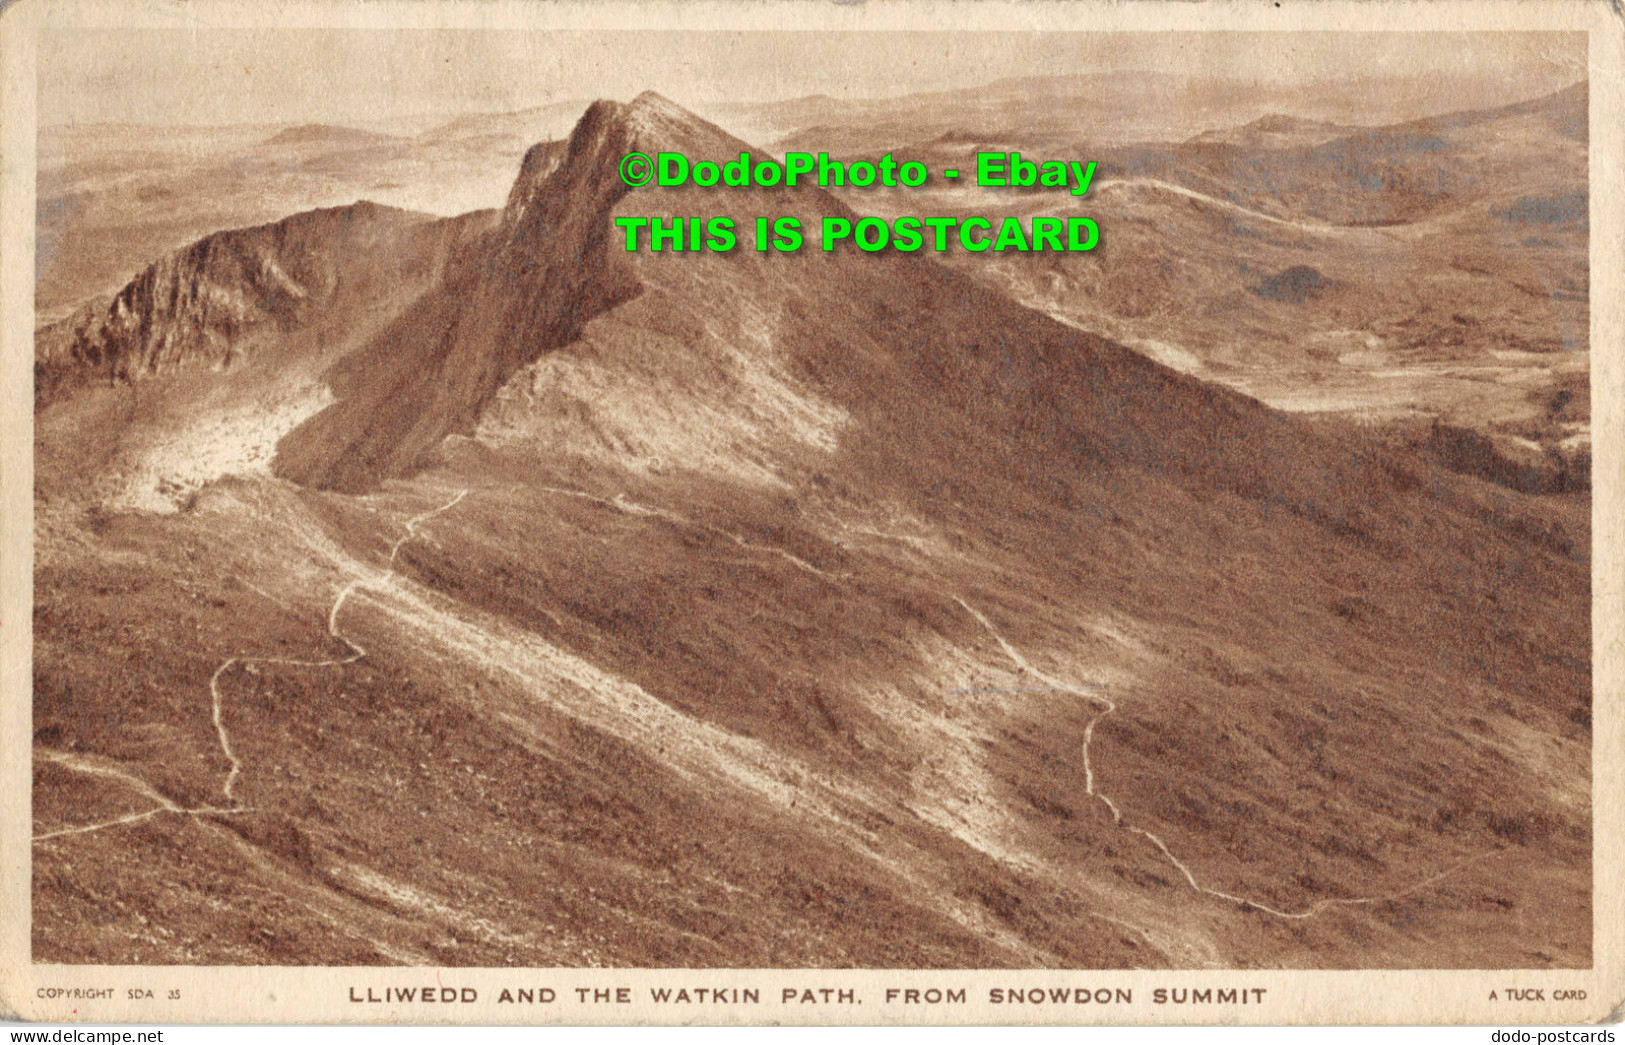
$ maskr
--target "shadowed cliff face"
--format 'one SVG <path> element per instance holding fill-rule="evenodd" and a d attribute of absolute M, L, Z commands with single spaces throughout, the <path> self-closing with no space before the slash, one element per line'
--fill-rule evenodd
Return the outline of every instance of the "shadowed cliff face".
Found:
<path fill-rule="evenodd" d="M 1589 314 L 1587 86 L 1582 83 L 1545 97 L 1490 110 L 1450 114 L 1386 127 L 1332 126 L 1272 117 L 1182 143 L 1152 143 L 1088 151 L 1101 164 L 1088 197 L 1077 211 L 1100 219 L 1106 245 L 1084 256 L 946 254 L 942 261 L 1034 308 L 1212 382 L 1237 389 L 1280 409 L 1381 425 L 1387 438 L 1457 467 L 1461 460 L 1428 434 L 1433 420 L 1486 437 L 1501 457 L 1529 457 L 1562 489 L 1584 481 L 1591 440 L 1587 387 Z M 938 194 L 947 215 L 1051 213 L 1056 200 L 991 191 Z M 966 164 L 984 141 L 1003 141 L 988 131 L 915 145 L 913 156 L 933 167 Z M 876 198 L 887 216 L 921 207 L 918 193 Z M 1018 135 L 1008 145 L 1038 155 L 1055 143 Z M 1472 471 L 1506 481 L 1513 472 Z"/>
<path fill-rule="evenodd" d="M 277 474 L 311 486 L 348 491 L 364 490 L 384 478 L 409 474 L 449 434 L 469 434 L 497 391 L 522 367 L 576 339 L 590 320 L 637 295 L 641 283 L 610 219 L 631 190 L 619 176 L 620 161 L 629 152 L 679 151 L 695 159 L 729 160 L 751 147 L 651 92 L 626 105 L 601 100 L 588 108 L 565 144 L 546 143 L 528 152 L 497 231 L 465 248 L 448 269 L 443 289 L 417 303 L 368 348 L 343 361 L 330 376 L 338 402 L 284 438 L 274 467 Z M 635 193 L 643 213 L 713 216 L 736 213 L 742 226 L 753 214 L 851 214 L 845 207 L 817 189 L 745 194 L 745 203 L 725 193 L 683 194 L 647 189 Z"/>
<path fill-rule="evenodd" d="M 354 205 L 302 213 L 271 225 L 213 234 L 155 263 L 110 299 L 89 302 L 69 319 L 40 332 L 36 353 L 36 400 L 42 403 L 89 380 L 130 381 L 184 367 L 228 368 L 241 358 L 244 343 L 262 331 L 286 333 L 303 325 L 333 305 L 335 297 L 377 294 L 386 284 L 426 278 L 435 270 L 436 236 L 424 234 L 438 224 L 429 216 L 363 202 Z"/>
<path fill-rule="evenodd" d="M 543 186 L 569 154 L 569 140 L 540 142 L 530 147 L 526 152 L 518 175 L 509 191 L 503 211 L 503 224 L 511 227 L 520 220 L 522 213 L 542 190 Z"/>

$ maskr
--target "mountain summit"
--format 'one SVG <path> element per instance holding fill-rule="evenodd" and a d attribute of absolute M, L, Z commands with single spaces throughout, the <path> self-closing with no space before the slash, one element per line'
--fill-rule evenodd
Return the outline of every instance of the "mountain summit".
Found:
<path fill-rule="evenodd" d="M 618 205 L 634 191 L 649 211 L 708 216 L 754 207 L 762 214 L 792 213 L 788 200 L 817 197 L 820 212 L 850 213 L 817 189 L 755 194 L 745 204 L 730 190 L 631 190 L 618 174 L 622 158 L 630 152 L 680 151 L 691 158 L 732 159 L 749 146 L 658 95 L 647 91 L 629 104 L 601 100 L 588 107 L 563 147 L 543 143 L 529 151 L 495 233 L 470 245 L 448 269 L 445 284 L 334 373 L 332 385 L 340 401 L 285 438 L 274 466 L 277 473 L 309 485 L 351 490 L 412 470 L 447 434 L 470 432 L 495 394 L 516 370 L 580 336 L 586 323 L 637 293 L 636 261 L 621 251 L 610 220 Z"/>

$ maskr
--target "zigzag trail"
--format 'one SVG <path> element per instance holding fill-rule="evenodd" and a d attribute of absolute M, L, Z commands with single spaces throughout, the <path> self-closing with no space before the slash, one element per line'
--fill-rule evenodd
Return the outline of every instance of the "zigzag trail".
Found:
<path fill-rule="evenodd" d="M 418 525 L 456 506 L 470 492 L 464 488 L 445 504 L 410 518 L 405 525 L 405 533 L 392 545 L 384 572 L 374 579 L 358 578 L 350 581 L 338 593 L 327 616 L 327 633 L 352 650 L 348 656 L 321 660 L 240 656 L 228 658 L 215 671 L 209 681 L 212 704 L 212 721 L 222 752 L 231 765 L 221 790 L 230 806 L 183 807 L 162 795 L 143 780 L 127 772 L 93 763 L 65 752 L 38 751 L 39 757 L 79 772 L 110 777 L 125 782 L 159 805 L 144 812 L 80 827 L 60 829 L 33 836 L 33 843 L 70 835 L 85 834 L 141 821 L 165 813 L 193 816 L 204 814 L 231 815 L 252 811 L 237 800 L 233 791 L 242 771 L 242 763 L 232 747 L 230 735 L 223 721 L 223 695 L 220 688 L 221 677 L 235 665 L 265 664 L 304 667 L 336 667 L 355 663 L 366 656 L 366 649 L 340 632 L 337 626 L 340 610 L 353 593 L 363 587 L 383 588 L 394 580 L 399 553 L 405 544 L 418 536 Z"/>
<path fill-rule="evenodd" d="M 1500 849 L 1466 858 L 1402 890 L 1374 896 L 1351 898 L 1328 898 L 1315 901 L 1301 911 L 1284 911 L 1253 899 L 1215 889 L 1201 884 L 1188 865 L 1173 854 L 1163 839 L 1152 832 L 1127 822 L 1118 805 L 1107 795 L 1097 790 L 1091 759 L 1091 748 L 1095 727 L 1101 719 L 1117 710 L 1116 703 L 1101 693 L 1065 683 L 1037 669 L 1000 635 L 988 619 L 962 598 L 955 596 L 955 600 L 993 637 L 1007 657 L 1022 671 L 1056 689 L 1072 693 L 1104 707 L 1090 719 L 1085 729 L 1083 747 L 1086 794 L 1099 800 L 1109 809 L 1117 825 L 1149 840 L 1182 875 L 1193 891 L 1287 920 L 1307 920 L 1333 907 L 1379 904 L 1412 895 L 1456 873 L 1471 864 L 1499 854 Z"/>
<path fill-rule="evenodd" d="M 166 813 L 189 816 L 236 814 L 251 811 L 237 800 L 234 790 L 243 768 L 224 722 L 220 679 L 235 665 L 263 664 L 318 668 L 347 666 L 366 657 L 366 649 L 338 629 L 339 613 L 352 594 L 363 588 L 386 588 L 394 579 L 401 549 L 419 535 L 418 526 L 458 505 L 470 491 L 464 488 L 446 503 L 408 519 L 404 534 L 392 545 L 384 571 L 376 577 L 351 579 L 337 594 L 327 616 L 327 633 L 350 650 L 347 656 L 320 660 L 235 656 L 224 661 L 211 676 L 212 720 L 222 752 L 231 765 L 221 790 L 230 806 L 181 807 L 135 775 L 64 752 L 38 751 L 38 756 L 71 770 L 121 780 L 158 805 L 147 811 L 85 826 L 58 829 L 34 836 L 34 842 L 90 833 L 141 821 Z M 1082 747 L 1086 794 L 1104 803 L 1119 826 L 1150 841 L 1196 892 L 1287 920 L 1309 919 L 1333 907 L 1379 904 L 1414 894 L 1454 874 L 1470 864 L 1498 854 L 1499 850 L 1470 857 L 1396 892 L 1367 897 L 1319 899 L 1300 911 L 1285 911 L 1253 899 L 1204 886 L 1158 835 L 1127 822 L 1115 800 L 1097 789 L 1091 751 L 1095 727 L 1101 719 L 1117 710 L 1117 704 L 1104 694 L 1064 682 L 1037 669 L 996 630 L 989 620 L 961 597 L 954 600 L 985 629 L 1017 668 L 1055 689 L 1084 698 L 1100 708 L 1086 725 Z M 540 487 L 543 492 L 589 500 L 628 514 L 662 518 L 680 525 L 710 531 L 745 549 L 780 556 L 800 569 L 831 581 L 837 577 L 783 550 L 750 542 L 722 529 L 662 509 L 565 488 Z"/>
<path fill-rule="evenodd" d="M 1125 821 L 1124 813 L 1110 796 L 1098 790 L 1092 763 L 1092 745 L 1095 728 L 1101 719 L 1117 710 L 1117 704 L 1103 693 L 1068 684 L 1037 669 L 994 628 L 989 620 L 962 598 L 955 596 L 955 601 L 983 626 L 1017 667 L 1056 690 L 1072 693 L 1103 707 L 1086 724 L 1083 745 L 1086 793 L 1102 802 L 1110 810 L 1115 823 L 1151 842 L 1186 880 L 1192 890 L 1287 920 L 1309 919 L 1332 907 L 1370 905 L 1400 899 L 1422 890 L 1454 874 L 1473 863 L 1499 854 L 1499 850 L 1468 857 L 1400 891 L 1374 896 L 1350 898 L 1328 898 L 1315 901 L 1302 911 L 1284 911 L 1259 901 L 1202 885 L 1188 865 L 1176 857 L 1158 835 Z M 538 487 L 543 492 L 591 501 L 627 514 L 662 518 L 674 523 L 715 533 L 746 549 L 781 556 L 803 570 L 833 582 L 836 577 L 780 549 L 754 544 L 720 528 L 686 518 L 669 510 L 630 502 L 618 494 L 612 499 L 569 488 Z"/>
<path fill-rule="evenodd" d="M 235 665 L 264 664 L 305 667 L 338 667 L 355 663 L 367 655 L 365 648 L 341 633 L 337 627 L 339 613 L 351 594 L 361 587 L 385 587 L 394 580 L 398 556 L 403 546 L 417 536 L 417 528 L 421 523 L 454 507 L 470 492 L 465 488 L 443 505 L 413 517 L 405 523 L 405 533 L 392 545 L 384 573 L 374 580 L 362 578 L 353 579 L 341 589 L 331 607 L 327 619 L 327 630 L 330 636 L 350 648 L 351 653 L 346 657 L 312 661 L 285 658 L 253 657 L 233 657 L 222 663 L 211 677 L 212 719 L 219 738 L 220 746 L 231 765 L 222 791 L 229 801 L 235 801 L 234 788 L 242 768 L 241 762 L 232 749 L 229 735 L 222 721 L 223 696 L 218 683 L 223 674 Z"/>

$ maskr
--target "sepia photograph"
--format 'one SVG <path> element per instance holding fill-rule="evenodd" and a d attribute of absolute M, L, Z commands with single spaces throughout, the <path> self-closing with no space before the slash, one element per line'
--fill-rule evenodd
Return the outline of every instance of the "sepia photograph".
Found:
<path fill-rule="evenodd" d="M 1009 1021 L 1247 1020 L 1276 971 L 1531 970 L 1554 1002 L 1618 950 L 1595 890 L 1619 884 L 1592 830 L 1621 797 L 1593 792 L 1596 641 L 1594 563 L 1620 519 L 1593 506 L 1593 141 L 1593 32 L 1544 28 L 1308 29 L 1095 30 L 1076 4 L 1005 22 L 939 20 L 926 4 L 839 8 L 816 29 L 712 13 L 682 28 L 631 19 L 378 23 L 230 18 L 53 21 L 49 4 L 21 2 L 27 45 L 29 184 L 6 197 L 6 241 L 31 297 L 32 415 L 11 419 L 33 515 L 17 524 L 32 591 L 5 606 L 16 718 L 20 895 L 29 1005 L 95 999 L 89 969 L 346 968 L 323 1001 L 346 1017 L 519 1021 L 629 1018 L 592 1011 L 593 970 L 633 970 L 639 1020 L 785 1021 L 867 1002 L 866 1020 L 954 1020 L 955 1002 Z M 1523 1021 L 1602 1017 L 1618 1000 L 1580 991 L 1572 1006 L 1515 1010 Z M 456 971 L 559 970 L 577 978 L 459 979 Z"/>

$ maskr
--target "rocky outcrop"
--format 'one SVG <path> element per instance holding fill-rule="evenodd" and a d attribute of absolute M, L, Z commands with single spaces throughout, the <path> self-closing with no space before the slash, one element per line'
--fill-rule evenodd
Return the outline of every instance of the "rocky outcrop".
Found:
<path fill-rule="evenodd" d="M 334 358 L 325 376 L 339 402 L 289 435 L 276 461 L 279 473 L 309 485 L 353 490 L 410 470 L 447 434 L 470 431 L 494 394 L 518 368 L 575 339 L 589 319 L 638 292 L 623 251 L 610 251 L 611 212 L 631 190 L 617 174 L 626 152 L 676 150 L 698 157 L 732 158 L 749 146 L 651 92 L 627 105 L 603 100 L 588 107 L 567 140 L 542 142 L 528 150 L 503 209 L 443 219 L 368 203 L 306 212 L 269 225 L 214 233 L 156 262 L 112 297 L 90 302 L 69 318 L 36 334 L 36 405 L 42 407 L 86 384 L 131 382 L 189 367 L 226 370 L 324 316 L 338 323 L 358 309 L 373 317 L 346 329 L 374 331 Z"/>
<path fill-rule="evenodd" d="M 1451 425 L 1435 420 L 1423 447 L 1451 471 L 1476 477 L 1526 494 L 1552 494 L 1586 490 L 1590 488 L 1591 457 L 1589 445 L 1569 449 L 1556 445 L 1541 446 L 1503 436 L 1498 437 L 1468 428 Z"/>
<path fill-rule="evenodd" d="M 1315 268 L 1305 265 L 1294 265 L 1276 274 L 1266 278 L 1250 289 L 1255 294 L 1265 299 L 1295 304 L 1300 304 L 1319 295 L 1333 286 L 1333 282 L 1325 277 Z"/>
<path fill-rule="evenodd" d="M 361 201 L 353 205 L 305 212 L 270 225 L 214 233 L 156 262 L 110 298 L 90 302 L 65 321 L 40 331 L 36 341 L 36 403 L 41 405 L 89 380 L 125 382 L 187 366 L 231 367 L 252 335 L 263 330 L 287 331 L 302 325 L 327 306 L 343 286 L 360 278 L 374 279 L 378 259 L 388 254 L 399 260 L 408 232 L 434 220 L 429 216 Z"/>
<path fill-rule="evenodd" d="M 543 186 L 568 155 L 569 144 L 567 140 L 541 142 L 531 146 L 525 153 L 518 176 L 511 189 L 503 211 L 503 224 L 510 227 L 522 219 L 527 206 L 540 192 Z"/>

